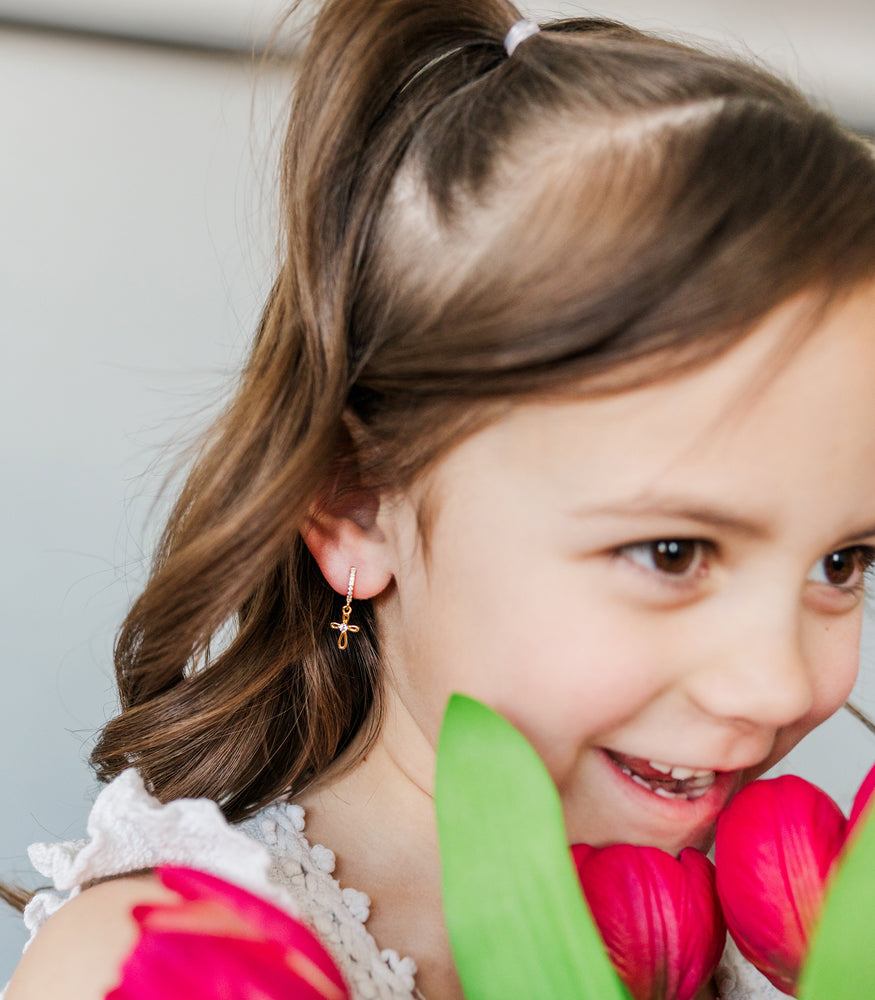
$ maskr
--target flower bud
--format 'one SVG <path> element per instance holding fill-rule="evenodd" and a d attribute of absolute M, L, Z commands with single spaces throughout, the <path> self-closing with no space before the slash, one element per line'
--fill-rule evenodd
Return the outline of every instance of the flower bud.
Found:
<path fill-rule="evenodd" d="M 309 928 L 280 909 L 245 890 L 206 873 L 190 869 L 165 867 L 157 870 L 164 885 L 178 893 L 180 899 L 169 904 L 135 906 L 133 914 L 140 931 L 139 941 L 123 966 L 121 983 L 106 996 L 106 1000 L 212 1000 L 218 997 L 258 997 L 262 1000 L 349 1000 L 349 993 L 333 960 Z"/>
<path fill-rule="evenodd" d="M 714 867 L 702 853 L 688 847 L 678 858 L 656 848 L 616 845 L 598 849 L 576 844 L 571 851 L 585 896 L 614 966 L 635 1000 L 692 1000 L 705 982 L 713 975 L 724 948 L 726 929 L 716 898 Z"/>
<path fill-rule="evenodd" d="M 787 775 L 772 779 L 756 781 L 742 789 L 717 820 L 716 846 L 717 889 L 729 930 L 739 949 L 778 989 L 795 995 L 796 985 L 825 896 L 828 878 L 844 843 L 846 827 L 844 816 L 834 801 L 816 786 L 796 776 Z"/>

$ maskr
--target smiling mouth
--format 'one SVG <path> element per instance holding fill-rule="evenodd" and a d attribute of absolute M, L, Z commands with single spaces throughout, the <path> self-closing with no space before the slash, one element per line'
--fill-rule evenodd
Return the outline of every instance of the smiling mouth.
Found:
<path fill-rule="evenodd" d="M 659 797 L 677 800 L 694 800 L 702 797 L 713 787 L 717 778 L 717 772 L 712 770 L 696 769 L 638 758 L 607 749 L 606 754 L 616 768 L 634 782 Z"/>

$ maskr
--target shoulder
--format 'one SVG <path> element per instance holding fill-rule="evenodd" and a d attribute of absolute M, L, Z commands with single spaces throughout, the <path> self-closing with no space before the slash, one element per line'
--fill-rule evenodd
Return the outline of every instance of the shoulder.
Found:
<path fill-rule="evenodd" d="M 45 1000 L 62 995 L 68 1000 L 103 1000 L 106 993 L 118 983 L 121 966 L 136 942 L 138 932 L 130 912 L 137 904 L 167 901 L 175 897 L 152 874 L 146 874 L 107 881 L 81 892 L 49 918 L 27 950 L 14 975 L 5 995 L 5 1000 Z"/>

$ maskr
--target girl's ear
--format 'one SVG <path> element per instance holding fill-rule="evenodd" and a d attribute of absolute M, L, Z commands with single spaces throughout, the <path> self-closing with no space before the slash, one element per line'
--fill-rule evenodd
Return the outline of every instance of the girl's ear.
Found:
<path fill-rule="evenodd" d="M 393 578 L 390 546 L 377 519 L 380 503 L 378 495 L 360 491 L 313 507 L 302 525 L 301 535 L 327 582 L 339 594 L 346 596 L 351 566 L 356 568 L 355 598 L 370 599 L 385 589 Z"/>

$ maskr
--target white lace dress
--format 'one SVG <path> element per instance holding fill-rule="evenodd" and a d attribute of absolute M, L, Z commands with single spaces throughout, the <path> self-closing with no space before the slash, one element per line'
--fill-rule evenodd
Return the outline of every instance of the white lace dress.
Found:
<path fill-rule="evenodd" d="M 354 1000 L 423 1000 L 415 984 L 416 962 L 390 949 L 380 949 L 366 927 L 370 904 L 369 896 L 350 887 L 342 888 L 332 876 L 336 856 L 325 846 L 309 844 L 304 835 L 304 809 L 280 800 L 239 824 L 230 826 L 212 799 L 181 799 L 163 805 L 146 792 L 139 774 L 131 768 L 101 790 L 88 819 L 88 840 L 32 845 L 28 852 L 34 866 L 55 888 L 39 892 L 26 908 L 24 918 L 32 939 L 46 920 L 86 885 L 107 877 L 170 863 L 196 867 L 246 887 L 309 923 L 335 958 L 350 987 Z M 741 957 L 730 941 L 716 976 L 721 1000 L 781 1000 L 785 997 Z"/>

